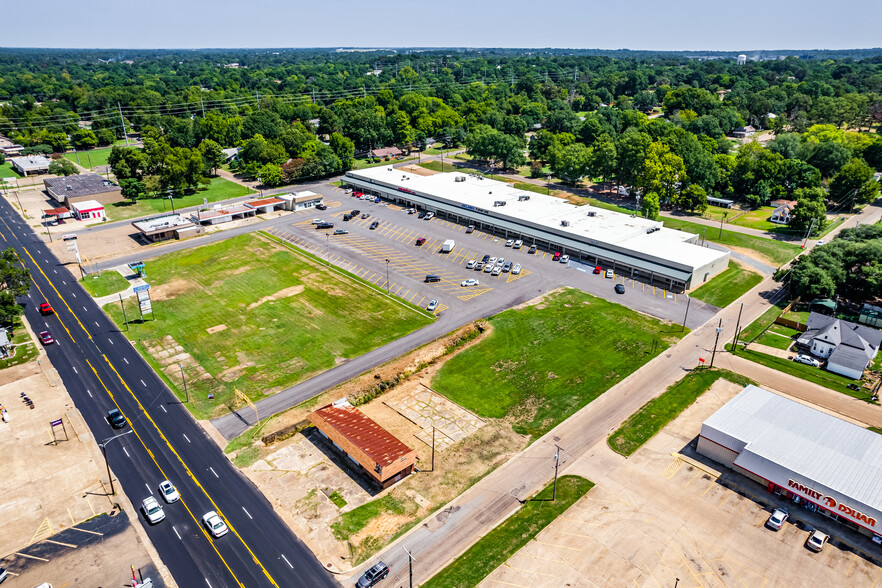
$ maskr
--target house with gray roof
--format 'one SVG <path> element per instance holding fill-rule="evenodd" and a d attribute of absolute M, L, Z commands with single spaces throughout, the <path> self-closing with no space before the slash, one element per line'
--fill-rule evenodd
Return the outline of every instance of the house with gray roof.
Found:
<path fill-rule="evenodd" d="M 69 208 L 75 203 L 93 200 L 105 205 L 112 203 L 123 201 L 120 186 L 97 174 L 81 174 L 76 175 L 48 178 L 44 180 L 45 189 L 53 199 Z"/>
<path fill-rule="evenodd" d="M 882 331 L 814 312 L 811 312 L 807 321 L 807 330 L 797 339 L 797 344 L 815 356 L 827 359 L 827 371 L 843 375 L 855 379 L 860 379 L 864 371 L 877 354 L 882 340 Z"/>
<path fill-rule="evenodd" d="M 49 158 L 39 155 L 32 155 L 28 156 L 10 158 L 9 161 L 15 170 L 23 176 L 33 175 L 43 173 L 48 173 L 49 166 L 51 162 Z"/>

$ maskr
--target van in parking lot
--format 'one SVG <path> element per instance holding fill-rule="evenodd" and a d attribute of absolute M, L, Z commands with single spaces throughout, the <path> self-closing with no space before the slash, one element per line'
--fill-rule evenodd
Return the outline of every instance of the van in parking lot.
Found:
<path fill-rule="evenodd" d="M 441 281 L 441 277 L 437 275 L 435 275 L 429 274 L 431 275 L 426 275 L 425 280 L 426 283 L 435 282 L 439 282 Z"/>
<path fill-rule="evenodd" d="M 521 240 L 516 240 L 513 245 L 514 250 L 515 249 L 519 249 L 522 247 L 523 243 L 523 241 Z"/>

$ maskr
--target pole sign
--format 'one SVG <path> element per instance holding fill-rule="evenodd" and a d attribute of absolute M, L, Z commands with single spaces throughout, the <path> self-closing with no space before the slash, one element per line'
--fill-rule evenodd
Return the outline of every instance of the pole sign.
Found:
<path fill-rule="evenodd" d="M 64 241 L 77 240 L 77 235 L 75 234 L 64 234 L 66 235 L 62 235 L 63 242 Z"/>
<path fill-rule="evenodd" d="M 133 291 L 136 293 L 145 292 L 149 291 L 151 285 L 147 284 L 143 284 L 145 285 L 140 285 L 133 288 Z"/>
<path fill-rule="evenodd" d="M 62 425 L 62 419 L 58 419 L 50 422 L 50 426 L 52 426 L 53 427 Z"/>

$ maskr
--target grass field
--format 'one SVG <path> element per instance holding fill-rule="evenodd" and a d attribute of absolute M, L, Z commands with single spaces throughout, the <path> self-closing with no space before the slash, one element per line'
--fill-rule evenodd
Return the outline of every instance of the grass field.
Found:
<path fill-rule="evenodd" d="M 720 308 L 724 308 L 762 281 L 762 276 L 758 273 L 744 267 L 735 262 L 730 260 L 728 268 L 692 292 L 690 296 Z"/>
<path fill-rule="evenodd" d="M 16 317 L 13 324 L 11 331 L 14 335 L 10 342 L 14 345 L 15 352 L 15 356 L 5 359 L 0 359 L 0 369 L 22 364 L 26 363 L 36 358 L 39 353 L 37 346 L 24 326 L 21 317 Z M 35 329 L 39 332 L 40 329 Z"/>
<path fill-rule="evenodd" d="M 775 209 L 774 207 L 762 207 L 747 212 L 732 220 L 733 213 L 729 215 L 729 222 L 735 225 L 758 230 L 775 232 L 783 229 L 786 231 L 786 225 L 781 225 L 768 221 Z"/>
<path fill-rule="evenodd" d="M 751 250 L 766 258 L 772 265 L 781 266 L 800 252 L 800 247 L 796 244 L 724 230 L 720 232 L 719 228 L 709 227 L 679 219 L 667 217 L 662 217 L 664 225 L 669 228 L 682 230 L 697 234 L 704 234 L 707 240 L 726 246 Z"/>
<path fill-rule="evenodd" d="M 109 156 L 113 147 L 101 148 L 83 151 L 69 152 L 64 154 L 64 157 L 75 163 L 77 163 L 82 167 L 89 169 L 93 169 L 98 166 L 107 165 Z"/>
<path fill-rule="evenodd" d="M 516 310 L 509 310 L 489 319 L 494 331 L 482 341 L 447 361 L 433 380 L 432 386 L 453 401 L 486 418 L 508 418 L 517 432 L 537 438 L 620 381 L 684 335 L 680 326 L 662 322 L 618 305 L 575 290 L 564 290 L 549 295 L 539 304 Z"/>
<path fill-rule="evenodd" d="M 736 353 L 740 356 L 755 362 L 844 394 L 863 400 L 869 400 L 870 395 L 862 390 L 856 391 L 847 388 L 847 384 L 856 384 L 855 380 L 814 367 L 748 349 L 739 348 Z M 731 350 L 731 346 L 727 344 L 726 348 Z"/>
<path fill-rule="evenodd" d="M 101 297 L 120 292 L 127 289 L 130 284 L 124 277 L 114 270 L 108 270 L 99 274 L 93 274 L 87 275 L 79 281 L 91 296 L 96 297 Z"/>
<path fill-rule="evenodd" d="M 242 235 L 221 242 L 166 255 L 147 263 L 156 320 L 131 323 L 128 335 L 180 397 L 184 398 L 178 363 L 183 361 L 192 400 L 188 407 L 201 419 L 224 412 L 233 403 L 234 387 L 255 400 L 290 386 L 428 324 L 432 320 L 404 304 L 380 294 L 356 280 L 328 270 L 312 258 L 258 235 Z M 117 325 L 124 323 L 119 303 L 104 306 Z M 139 316 L 136 299 L 126 300 L 129 320 Z M 184 352 L 193 358 L 171 361 L 164 359 Z"/>
<path fill-rule="evenodd" d="M 787 305 L 790 301 L 783 299 L 770 306 L 762 315 L 749 325 L 743 328 L 739 338 L 740 341 L 748 342 L 758 335 L 764 330 L 766 326 L 771 325 Z"/>
<path fill-rule="evenodd" d="M 552 489 L 550 485 L 524 504 L 520 509 L 473 545 L 469 549 L 428 581 L 422 584 L 423 588 L 457 588 L 477 586 L 488 575 L 504 563 L 515 553 L 532 540 L 546 527 L 588 492 L 595 484 L 579 476 L 567 475 L 558 479 L 556 501 L 551 501 Z"/>
<path fill-rule="evenodd" d="M 0 178 L 17 178 L 22 177 L 14 171 L 10 162 L 6 161 L 0 167 Z"/>
<path fill-rule="evenodd" d="M 715 368 L 697 367 L 659 396 L 651 400 L 630 417 L 614 432 L 608 438 L 608 444 L 615 451 L 627 457 L 632 454 L 693 403 L 719 379 L 722 378 L 743 385 L 755 383 L 749 379 L 729 371 Z"/>
<path fill-rule="evenodd" d="M 175 197 L 173 202 L 175 210 L 193 206 L 201 205 L 206 198 L 211 203 L 256 193 L 253 190 L 234 182 L 219 177 L 211 178 L 211 183 L 207 190 L 199 190 L 192 194 Z M 135 202 L 127 201 L 112 204 L 106 207 L 106 211 L 109 221 L 115 221 L 141 217 L 172 211 L 170 201 L 166 198 L 145 198 Z"/>

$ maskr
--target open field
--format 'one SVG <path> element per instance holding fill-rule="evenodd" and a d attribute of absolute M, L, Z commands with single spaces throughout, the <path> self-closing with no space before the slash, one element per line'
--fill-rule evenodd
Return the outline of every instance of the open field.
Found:
<path fill-rule="evenodd" d="M 93 169 L 98 166 L 107 165 L 109 156 L 113 147 L 107 147 L 83 151 L 69 152 L 64 154 L 65 158 L 87 169 Z"/>
<path fill-rule="evenodd" d="M 732 219 L 733 214 L 731 212 L 729 217 L 731 224 L 764 231 L 790 233 L 786 225 L 776 224 L 768 220 L 774 211 L 776 207 L 767 206 L 752 210 L 747 212 L 736 218 Z"/>
<path fill-rule="evenodd" d="M 448 588 L 478 585 L 483 579 L 529 542 L 541 531 L 590 491 L 594 484 L 581 476 L 563 476 L 558 480 L 556 500 L 552 501 L 552 485 L 548 486 L 527 502 L 515 513 L 486 535 L 422 586 L 426 588 Z"/>
<path fill-rule="evenodd" d="M 631 455 L 677 417 L 715 383 L 720 378 L 745 386 L 754 382 L 747 378 L 726 370 L 709 368 L 702 366 L 693 370 L 659 396 L 644 405 L 608 437 L 608 445 L 615 451 L 627 457 Z"/>
<path fill-rule="evenodd" d="M 758 273 L 740 265 L 734 261 L 730 260 L 728 269 L 713 278 L 692 292 L 691 297 L 704 301 L 720 308 L 724 308 L 762 281 L 762 276 Z"/>
<path fill-rule="evenodd" d="M 800 250 L 799 245 L 735 232 L 701 225 L 677 218 L 663 217 L 663 224 L 669 228 L 682 230 L 697 234 L 704 234 L 707 240 L 727 246 L 753 251 L 774 265 L 778 266 L 782 265 L 794 257 Z"/>
<path fill-rule="evenodd" d="M 537 438 L 574 413 L 641 366 L 685 334 L 679 325 L 672 325 L 576 290 L 563 290 L 551 293 L 533 305 L 506 311 L 489 319 L 493 329 L 491 335 L 448 361 L 433 380 L 434 389 L 481 417 L 509 420 L 516 432 Z"/>
<path fill-rule="evenodd" d="M 129 286 L 129 282 L 121 275 L 117 271 L 109 270 L 98 274 L 93 274 L 87 275 L 80 280 L 84 288 L 94 297 L 101 297 L 105 296 L 126 290 Z"/>
<path fill-rule="evenodd" d="M 20 177 L 12 168 L 12 164 L 8 161 L 0 165 L 0 178 L 16 178 Z"/>
<path fill-rule="evenodd" d="M 255 400 L 280 390 L 430 323 L 430 319 L 411 307 L 380 294 L 357 281 L 327 270 L 310 258 L 258 235 L 244 235 L 221 242 L 164 256 L 148 263 L 155 320 L 130 323 L 130 337 L 139 341 L 137 347 L 180 397 L 185 399 L 179 364 L 183 365 L 192 401 L 189 408 L 201 419 L 227 411 L 225 406 L 233 404 L 234 388 Z M 119 325 L 124 322 L 119 304 L 109 304 L 104 308 Z M 137 300 L 126 301 L 129 319 L 138 317 Z"/>
<path fill-rule="evenodd" d="M 218 177 L 213 177 L 209 189 L 196 191 L 192 194 L 174 197 L 173 203 L 176 210 L 183 208 L 201 205 L 204 198 L 210 203 L 244 196 L 255 193 L 253 190 L 231 181 Z M 109 221 L 115 221 L 157 214 L 165 212 L 171 212 L 172 206 L 167 198 L 144 198 L 135 202 L 127 201 L 111 204 L 105 208 Z"/>

